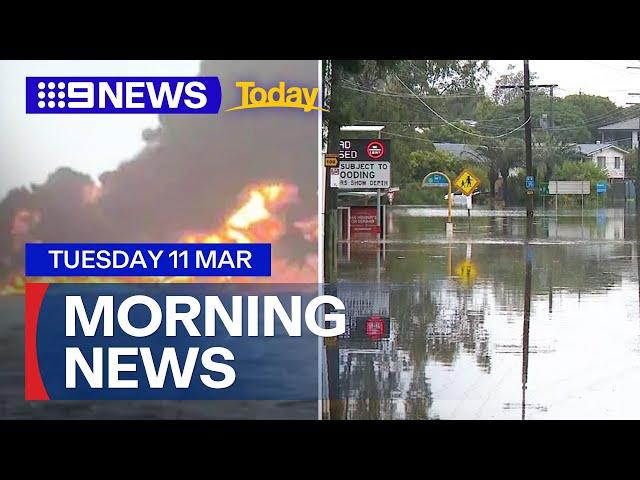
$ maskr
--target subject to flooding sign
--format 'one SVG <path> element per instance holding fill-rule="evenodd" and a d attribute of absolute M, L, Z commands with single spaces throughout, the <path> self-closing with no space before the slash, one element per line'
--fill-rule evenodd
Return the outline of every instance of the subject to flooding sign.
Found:
<path fill-rule="evenodd" d="M 340 178 L 339 183 L 339 188 L 344 189 L 365 189 L 369 188 L 380 189 L 390 187 L 390 175 L 391 173 L 390 162 L 378 161 L 365 162 L 357 161 L 341 161 L 339 167 Z"/>

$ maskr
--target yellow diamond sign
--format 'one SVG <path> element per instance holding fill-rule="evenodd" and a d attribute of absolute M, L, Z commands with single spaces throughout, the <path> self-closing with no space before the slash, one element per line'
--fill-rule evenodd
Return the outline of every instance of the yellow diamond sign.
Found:
<path fill-rule="evenodd" d="M 480 184 L 480 181 L 470 170 L 466 169 L 455 179 L 454 184 L 455 186 L 466 195 L 470 195 L 474 190 L 478 188 Z"/>
<path fill-rule="evenodd" d="M 469 259 L 468 259 L 461 262 L 457 265 L 455 270 L 457 275 L 460 282 L 466 285 L 471 285 L 475 280 L 478 274 L 476 265 Z"/>

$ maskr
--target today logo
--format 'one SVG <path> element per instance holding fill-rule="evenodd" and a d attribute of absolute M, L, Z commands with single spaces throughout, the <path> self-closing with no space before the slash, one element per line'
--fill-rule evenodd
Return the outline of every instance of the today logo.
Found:
<path fill-rule="evenodd" d="M 318 95 L 318 87 L 310 88 L 295 86 L 288 87 L 284 81 L 279 82 L 278 86 L 275 86 L 268 89 L 257 86 L 255 82 L 251 81 L 239 81 L 234 85 L 241 89 L 241 105 L 227 109 L 227 111 L 262 108 L 289 108 L 300 109 L 306 112 L 314 110 L 321 111 L 328 111 L 316 105 Z"/>
<path fill-rule="evenodd" d="M 219 77 L 26 77 L 26 114 L 33 114 L 198 114 L 217 114 L 220 108 L 222 95 Z M 276 86 L 265 88 L 256 85 L 255 81 L 238 81 L 234 85 L 241 89 L 241 104 L 226 111 L 274 107 L 299 109 L 305 112 L 326 110 L 317 105 L 319 89 L 296 86 L 288 86 L 283 80 Z"/>

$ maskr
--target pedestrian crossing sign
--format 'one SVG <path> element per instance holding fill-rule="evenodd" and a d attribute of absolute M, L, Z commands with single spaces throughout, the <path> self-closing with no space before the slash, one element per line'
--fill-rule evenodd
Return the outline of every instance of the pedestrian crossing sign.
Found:
<path fill-rule="evenodd" d="M 460 282 L 465 285 L 469 285 L 473 284 L 478 274 L 477 267 L 470 259 L 466 259 L 459 263 L 456 267 L 455 271 L 457 275 Z"/>
<path fill-rule="evenodd" d="M 454 182 L 454 184 L 460 191 L 466 195 L 469 195 L 480 186 L 480 182 L 479 180 L 470 170 L 466 169 L 459 175 Z"/>

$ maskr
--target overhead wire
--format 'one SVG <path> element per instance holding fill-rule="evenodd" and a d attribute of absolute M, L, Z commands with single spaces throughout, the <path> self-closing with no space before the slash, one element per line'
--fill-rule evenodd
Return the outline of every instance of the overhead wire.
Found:
<path fill-rule="evenodd" d="M 474 136 L 480 138 L 492 138 L 496 139 L 505 137 L 519 130 L 532 120 L 530 115 L 522 124 L 515 128 L 507 132 L 500 135 L 493 135 L 493 136 L 478 134 L 474 132 L 470 132 L 466 130 L 459 127 L 453 123 L 448 120 L 436 111 L 419 97 L 401 80 L 397 74 L 395 76 L 398 81 L 410 92 L 432 113 L 439 118 L 448 125 L 453 128 L 469 135 Z"/>

